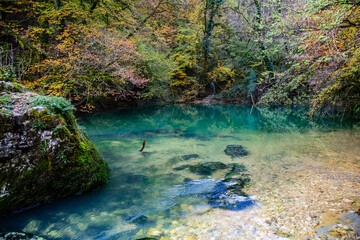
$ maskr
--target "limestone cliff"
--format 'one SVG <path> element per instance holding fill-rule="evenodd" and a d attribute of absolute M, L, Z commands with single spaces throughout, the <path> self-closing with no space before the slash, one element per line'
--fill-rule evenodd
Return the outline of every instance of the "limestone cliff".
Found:
<path fill-rule="evenodd" d="M 86 134 L 78 127 L 70 104 L 62 98 L 41 96 L 24 90 L 19 84 L 0 81 L 0 206 L 0 215 L 16 211 L 55 199 L 70 195 L 84 193 L 108 183 L 110 170 L 107 164 L 101 157 L 93 144 Z"/>

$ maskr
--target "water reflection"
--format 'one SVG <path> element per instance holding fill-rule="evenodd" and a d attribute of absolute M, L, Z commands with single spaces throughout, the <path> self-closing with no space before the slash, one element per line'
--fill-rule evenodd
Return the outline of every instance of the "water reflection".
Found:
<path fill-rule="evenodd" d="M 350 129 L 354 126 L 354 122 L 349 119 L 310 118 L 308 115 L 308 109 L 304 108 L 269 108 L 259 107 L 252 110 L 250 106 L 242 105 L 178 105 L 149 108 L 140 108 L 131 110 L 109 111 L 111 112 L 93 114 L 90 118 L 84 117 L 81 122 L 85 125 L 97 126 L 115 130 L 107 134 L 120 134 L 119 137 L 137 137 L 145 136 L 149 138 L 159 135 L 165 135 L 189 137 L 194 136 L 196 132 L 202 135 L 213 137 L 220 131 L 224 129 L 236 131 L 245 130 L 252 130 L 274 132 L 305 131 L 312 129 L 327 131 L 337 129 Z M 117 116 L 121 114 L 121 121 Z M 91 128 L 98 132 L 96 128 Z"/>

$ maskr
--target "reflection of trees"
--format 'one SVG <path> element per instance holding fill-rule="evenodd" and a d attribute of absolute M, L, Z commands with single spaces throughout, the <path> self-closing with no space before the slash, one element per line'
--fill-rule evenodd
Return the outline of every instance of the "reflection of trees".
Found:
<path fill-rule="evenodd" d="M 273 132 L 300 132 L 305 131 L 311 129 L 315 130 L 326 131 L 333 130 L 341 128 L 353 128 L 353 122 L 349 119 L 345 119 L 324 117 L 310 118 L 307 113 L 308 113 L 308 108 L 303 107 L 295 108 L 289 108 L 283 107 L 271 108 L 266 107 L 262 108 L 256 108 L 257 112 L 262 116 L 257 118 L 260 120 L 260 125 L 262 130 Z"/>
<path fill-rule="evenodd" d="M 225 132 L 229 134 L 245 130 L 255 130 L 271 132 L 299 132 L 311 129 L 329 130 L 343 127 L 352 128 L 352 121 L 342 121 L 334 119 L 325 118 L 311 119 L 306 114 L 308 109 L 302 108 L 255 108 L 250 112 L 250 106 L 242 105 L 197 105 L 186 104 L 182 105 L 176 105 L 156 107 L 151 107 L 112 111 L 87 115 L 78 116 L 80 124 L 85 125 L 90 135 L 94 134 L 111 133 L 131 133 L 144 132 L 157 129 L 172 130 L 179 130 L 196 134 L 209 136 L 221 132 Z"/>
<path fill-rule="evenodd" d="M 265 131 L 276 132 L 294 132 L 294 131 L 298 132 L 307 129 L 311 128 L 312 124 L 311 123 L 311 119 L 306 114 L 306 109 L 302 108 L 303 109 L 297 109 L 287 108 L 281 107 L 283 108 L 257 108 L 255 112 L 257 112 L 259 116 L 261 129 Z"/>

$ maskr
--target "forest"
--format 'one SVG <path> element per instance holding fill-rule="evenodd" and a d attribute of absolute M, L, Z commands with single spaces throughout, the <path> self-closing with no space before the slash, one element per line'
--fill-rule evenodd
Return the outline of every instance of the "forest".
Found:
<path fill-rule="evenodd" d="M 360 239 L 360 0 L 0 0 L 0 240 L 89 239 L 127 240 L 274 239 Z"/>
<path fill-rule="evenodd" d="M 77 110 L 89 112 L 115 106 L 136 105 L 147 103 L 175 103 L 202 100 L 212 95 L 220 102 L 236 102 L 263 105 L 278 105 L 309 106 L 309 114 L 321 114 L 348 113 L 359 117 L 360 109 L 360 0 L 354 0 L 135 0 L 2 0 L 0 4 L 0 80 L 17 82 L 36 92 L 65 98 L 73 103 Z"/>

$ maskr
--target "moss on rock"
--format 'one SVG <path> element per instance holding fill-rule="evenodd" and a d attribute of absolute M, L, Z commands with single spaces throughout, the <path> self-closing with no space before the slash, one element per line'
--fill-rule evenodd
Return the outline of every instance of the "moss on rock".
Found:
<path fill-rule="evenodd" d="M 4 114 L 0 112 L 0 214 L 6 214 L 62 197 L 86 192 L 100 187 L 108 182 L 110 170 L 107 163 L 100 156 L 94 145 L 85 133 L 79 130 L 74 116 L 70 111 L 55 113 L 43 106 L 28 107 L 25 111 L 17 111 L 16 106 L 13 111 L 17 114 Z"/>
<path fill-rule="evenodd" d="M 0 91 L 3 92 L 16 92 L 20 93 L 24 92 L 24 88 L 25 89 L 23 86 L 16 82 L 12 82 L 0 81 Z"/>

